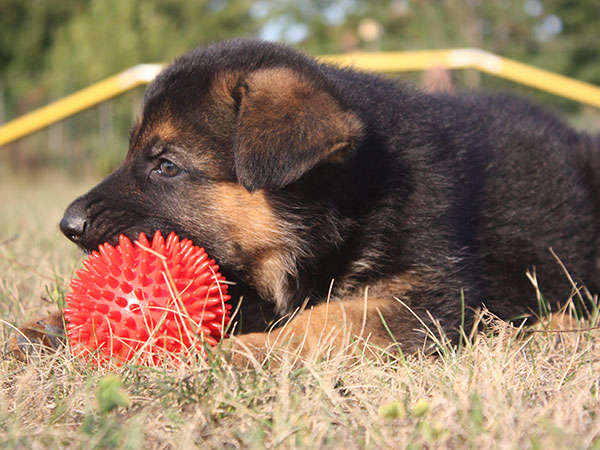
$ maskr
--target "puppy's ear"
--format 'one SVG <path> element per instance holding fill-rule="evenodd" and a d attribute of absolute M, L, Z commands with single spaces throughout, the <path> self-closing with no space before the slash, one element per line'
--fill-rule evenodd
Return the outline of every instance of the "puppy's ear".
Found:
<path fill-rule="evenodd" d="M 363 125 L 354 113 L 344 110 L 330 94 L 297 72 L 283 67 L 257 70 L 246 77 L 239 90 L 239 107 L 235 154 L 236 171 L 240 183 L 249 190 L 281 188 L 299 179 L 302 175 L 321 162 L 334 162 L 343 160 L 345 153 L 355 147 L 362 134 Z"/>

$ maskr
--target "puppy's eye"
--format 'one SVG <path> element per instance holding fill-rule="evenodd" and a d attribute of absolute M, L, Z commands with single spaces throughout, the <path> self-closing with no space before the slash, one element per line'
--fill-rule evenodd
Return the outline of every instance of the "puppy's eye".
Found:
<path fill-rule="evenodd" d="M 171 161 L 163 159 L 160 164 L 156 170 L 162 176 L 170 178 L 178 175 L 181 173 L 181 169 Z"/>

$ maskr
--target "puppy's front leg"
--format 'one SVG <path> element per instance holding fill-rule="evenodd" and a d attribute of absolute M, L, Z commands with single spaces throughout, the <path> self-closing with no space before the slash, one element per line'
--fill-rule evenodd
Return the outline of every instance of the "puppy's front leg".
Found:
<path fill-rule="evenodd" d="M 324 357 L 334 354 L 347 354 L 358 351 L 365 351 L 369 353 L 383 353 L 394 345 L 394 340 L 401 342 L 403 348 L 414 347 L 416 338 L 423 342 L 423 335 L 415 330 L 422 328 L 420 322 L 405 308 L 395 300 L 371 299 L 356 299 L 336 301 L 320 304 L 304 311 L 292 319 L 285 325 L 269 332 L 253 333 L 230 338 L 224 344 L 225 349 L 230 348 L 232 361 L 236 365 L 261 364 L 272 355 L 277 358 L 290 356 L 292 361 L 298 358 L 307 359 L 315 357 Z"/>

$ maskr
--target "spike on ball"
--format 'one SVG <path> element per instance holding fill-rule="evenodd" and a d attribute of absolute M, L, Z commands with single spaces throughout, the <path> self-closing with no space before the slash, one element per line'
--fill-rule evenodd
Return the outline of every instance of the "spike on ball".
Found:
<path fill-rule="evenodd" d="M 114 247 L 107 243 L 101 245 L 83 263 L 84 268 L 77 270 L 66 298 L 67 307 L 64 311 L 72 353 L 86 360 L 92 359 L 100 365 L 112 360 L 117 363 L 129 362 L 142 365 L 161 366 L 166 358 L 176 361 L 192 358 L 198 351 L 202 352 L 204 344 L 216 345 L 225 334 L 225 329 L 230 322 L 231 306 L 225 279 L 219 272 L 219 268 L 203 249 L 186 239 L 180 240 L 173 231 L 166 240 L 158 230 L 150 242 L 143 232 L 134 244 L 124 235 L 119 236 L 119 244 Z"/>

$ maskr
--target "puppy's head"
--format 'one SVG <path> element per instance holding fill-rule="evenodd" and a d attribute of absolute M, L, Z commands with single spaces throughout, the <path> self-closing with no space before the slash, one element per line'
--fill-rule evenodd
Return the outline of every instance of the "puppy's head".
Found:
<path fill-rule="evenodd" d="M 231 277 L 244 281 L 282 309 L 286 307 L 285 285 L 295 274 L 297 259 L 309 253 L 302 238 L 302 229 L 307 227 L 302 211 L 310 211 L 310 196 L 298 195 L 298 186 L 325 166 L 334 167 L 342 165 L 362 136 L 361 120 L 342 101 L 333 84 L 314 61 L 286 47 L 250 41 L 235 41 L 193 51 L 177 60 L 161 73 L 146 91 L 142 112 L 132 131 L 128 153 L 121 167 L 102 182 L 69 206 L 60 225 L 64 234 L 88 252 L 104 242 L 116 243 L 119 233 L 135 239 L 141 231 L 151 235 L 158 229 L 166 234 L 172 231 L 206 248 Z"/>

